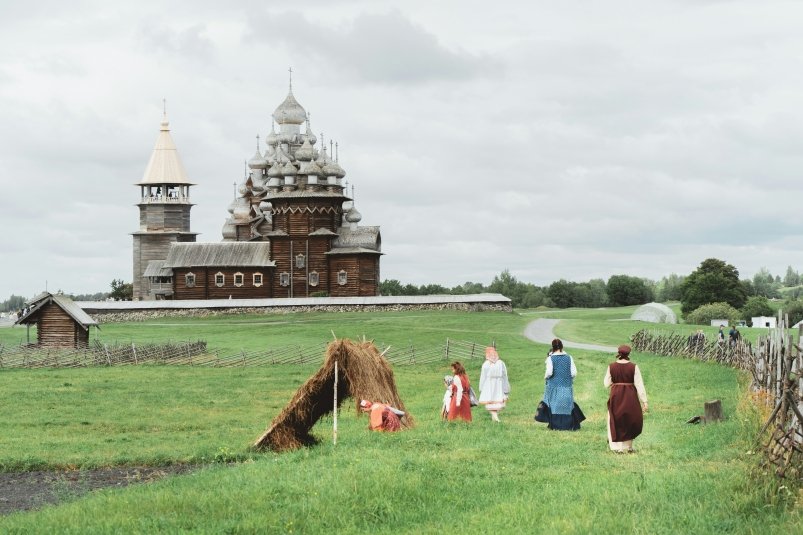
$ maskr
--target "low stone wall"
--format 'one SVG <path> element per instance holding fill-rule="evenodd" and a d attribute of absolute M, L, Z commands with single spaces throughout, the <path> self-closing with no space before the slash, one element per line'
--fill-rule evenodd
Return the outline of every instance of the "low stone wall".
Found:
<path fill-rule="evenodd" d="M 512 306 L 508 303 L 440 303 L 436 304 L 400 304 L 378 305 L 323 305 L 268 307 L 239 307 L 217 308 L 179 309 L 147 309 L 116 311 L 83 309 L 100 323 L 133 322 L 145 321 L 153 319 L 171 317 L 204 317 L 224 315 L 265 314 L 289 314 L 303 312 L 387 312 L 433 310 L 454 310 L 471 312 L 488 311 L 512 312 Z"/>

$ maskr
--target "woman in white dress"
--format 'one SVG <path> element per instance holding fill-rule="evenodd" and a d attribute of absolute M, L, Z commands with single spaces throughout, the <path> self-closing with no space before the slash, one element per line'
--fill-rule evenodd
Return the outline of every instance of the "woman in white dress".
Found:
<path fill-rule="evenodd" d="M 506 366 L 504 362 L 500 359 L 495 347 L 486 347 L 486 359 L 482 366 L 479 385 L 480 391 L 479 400 L 479 404 L 484 406 L 489 412 L 493 421 L 499 422 L 498 412 L 504 408 L 509 397 L 510 388 Z"/>

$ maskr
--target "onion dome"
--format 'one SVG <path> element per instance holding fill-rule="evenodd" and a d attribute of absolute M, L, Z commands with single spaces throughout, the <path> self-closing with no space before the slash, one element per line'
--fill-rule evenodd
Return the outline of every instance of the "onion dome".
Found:
<path fill-rule="evenodd" d="M 305 175 L 324 176 L 323 172 L 319 165 L 313 160 L 307 161 L 302 161 L 299 171 L 299 174 Z"/>
<path fill-rule="evenodd" d="M 235 199 L 233 215 L 235 220 L 248 220 L 250 217 L 250 203 L 246 199 L 242 198 Z"/>
<path fill-rule="evenodd" d="M 266 137 L 266 143 L 269 147 L 275 145 L 278 139 L 274 127 L 274 123 L 275 122 L 271 121 L 271 131 Z"/>
<path fill-rule="evenodd" d="M 346 174 L 344 169 L 340 166 L 338 162 L 334 161 L 336 162 L 331 162 L 331 165 L 334 170 L 334 176 L 338 178 L 343 178 Z"/>
<path fill-rule="evenodd" d="M 248 162 L 249 168 L 254 169 L 263 169 L 267 168 L 268 164 L 267 160 L 263 157 L 258 149 L 255 154 Z"/>
<path fill-rule="evenodd" d="M 259 207 L 263 212 L 268 212 L 271 208 L 272 210 L 272 203 L 268 201 L 264 201 L 260 202 Z"/>
<path fill-rule="evenodd" d="M 353 205 L 350 210 L 346 213 L 345 218 L 349 223 L 358 223 L 363 218 L 361 214 Z"/>
<path fill-rule="evenodd" d="M 274 178 L 278 178 L 283 177 L 282 170 L 283 165 L 277 159 L 270 168 L 267 173 L 269 177 Z"/>
<path fill-rule="evenodd" d="M 308 161 L 313 159 L 313 149 L 311 143 L 309 139 L 305 139 L 304 144 L 296 150 L 295 155 L 296 159 L 303 161 Z"/>
<path fill-rule="evenodd" d="M 297 169 L 292 163 L 288 162 L 283 166 L 282 171 L 283 176 L 295 176 L 297 173 Z"/>
<path fill-rule="evenodd" d="M 337 176 L 338 170 L 342 171 L 342 169 L 338 169 L 339 166 L 336 167 L 335 163 L 331 160 L 327 159 L 324 166 L 323 166 L 322 170 L 325 176 Z"/>
<path fill-rule="evenodd" d="M 242 194 L 240 195 L 245 195 L 248 191 L 248 187 L 243 183 L 244 184 L 240 184 L 238 188 L 238 193 Z"/>
<path fill-rule="evenodd" d="M 291 91 L 290 91 L 284 101 L 277 107 L 272 116 L 278 124 L 293 124 L 300 125 L 304 123 L 306 119 L 306 112 L 302 106 L 297 102 Z"/>
<path fill-rule="evenodd" d="M 274 159 L 275 155 L 275 150 L 273 146 L 272 145 L 268 145 L 268 147 L 264 154 L 264 158 L 268 161 L 272 161 Z"/>
<path fill-rule="evenodd" d="M 305 134 L 311 145 L 314 145 L 317 141 L 317 139 L 312 130 L 310 126 L 310 121 L 308 116 L 306 123 L 306 132 Z"/>
<path fill-rule="evenodd" d="M 227 211 L 231 214 L 233 214 L 235 209 L 237 205 L 237 202 L 235 198 L 229 205 L 227 209 Z"/>

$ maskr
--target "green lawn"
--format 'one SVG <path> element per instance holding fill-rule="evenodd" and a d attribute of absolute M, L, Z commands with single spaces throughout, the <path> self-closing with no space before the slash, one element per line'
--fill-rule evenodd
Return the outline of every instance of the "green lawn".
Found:
<path fill-rule="evenodd" d="M 64 370 L 0 370 L 0 427 L 4 430 L 0 470 L 193 462 L 207 466 L 191 474 L 118 490 L 105 490 L 42 510 L 0 517 L 0 532 L 107 533 L 111 532 L 290 533 L 443 533 L 459 518 L 463 530 L 475 533 L 795 533 L 802 521 L 791 497 L 761 476 L 752 443 L 760 421 L 746 397 L 746 379 L 734 370 L 707 363 L 635 354 L 644 375 L 651 406 L 635 455 L 616 456 L 608 451 L 605 439 L 605 391 L 601 383 L 610 354 L 573 350 L 579 372 L 575 387 L 576 398 L 589 418 L 578 433 L 551 432 L 532 421 L 533 410 L 543 391 L 543 357 L 547 347 L 522 339 L 523 326 L 538 315 L 490 313 L 423 312 L 380 314 L 296 314 L 284 316 L 236 316 L 103 326 L 102 336 L 121 341 L 181 340 L 182 333 L 227 348 L 316 343 L 337 336 L 362 337 L 392 344 L 439 345 L 448 337 L 496 343 L 512 377 L 512 398 L 498 426 L 477 408 L 473 425 L 445 424 L 438 417 L 445 364 L 395 367 L 399 392 L 418 423 L 414 429 L 396 434 L 371 434 L 350 405 L 341 416 L 338 445 L 331 444 L 331 418 L 322 419 L 313 431 L 323 441 L 316 447 L 283 454 L 253 454 L 247 449 L 316 367 L 279 366 L 241 369 L 207 369 L 159 366 Z M 602 342 L 628 335 L 628 321 L 611 321 L 630 314 L 615 310 L 572 318 L 574 341 Z M 701 411 L 704 401 L 721 398 L 728 420 L 718 425 L 692 426 L 683 422 Z M 474 362 L 468 373 L 477 382 L 480 362 Z"/>

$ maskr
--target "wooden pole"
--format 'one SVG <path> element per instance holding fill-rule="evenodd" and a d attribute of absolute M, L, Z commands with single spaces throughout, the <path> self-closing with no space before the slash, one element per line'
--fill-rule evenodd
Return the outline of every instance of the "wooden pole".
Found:
<path fill-rule="evenodd" d="M 333 415 L 333 445 L 336 445 L 337 441 L 337 423 L 338 397 L 337 393 L 338 387 L 338 363 L 339 362 L 335 361 L 334 372 L 334 384 Z"/>

